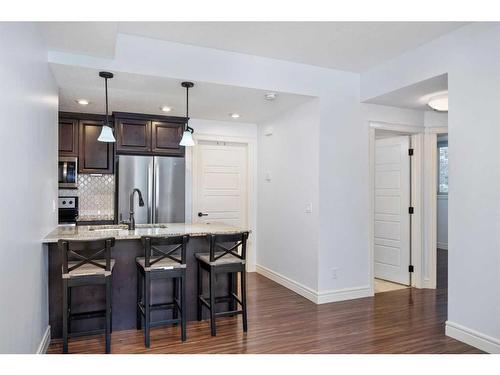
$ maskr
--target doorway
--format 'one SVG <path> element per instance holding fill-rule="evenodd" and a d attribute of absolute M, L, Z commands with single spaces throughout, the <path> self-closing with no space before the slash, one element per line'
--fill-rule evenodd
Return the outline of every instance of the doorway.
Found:
<path fill-rule="evenodd" d="M 418 276 L 413 272 L 420 259 L 422 250 L 421 233 L 421 173 L 422 128 L 376 123 L 370 123 L 370 136 L 371 227 L 370 255 L 371 265 L 371 282 L 374 294 L 389 291 L 403 289 L 418 285 Z"/>
<path fill-rule="evenodd" d="M 247 227 L 247 206 L 248 198 L 247 183 L 248 157 L 246 144 L 241 143 L 218 141 L 199 141 L 197 145 L 196 160 L 196 170 L 193 176 L 193 181 L 195 186 L 193 204 L 193 223 L 223 223 L 242 228 Z"/>
<path fill-rule="evenodd" d="M 437 146 L 436 161 L 437 165 L 436 218 L 436 289 L 447 289 L 448 271 L 448 134 L 438 134 L 437 139 Z"/>

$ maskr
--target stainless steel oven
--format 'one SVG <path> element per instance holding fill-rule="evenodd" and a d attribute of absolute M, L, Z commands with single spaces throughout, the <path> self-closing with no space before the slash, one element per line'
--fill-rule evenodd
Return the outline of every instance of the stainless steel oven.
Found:
<path fill-rule="evenodd" d="M 77 188 L 77 173 L 78 167 L 77 165 L 78 161 L 77 157 L 59 157 L 58 169 L 59 189 Z"/>

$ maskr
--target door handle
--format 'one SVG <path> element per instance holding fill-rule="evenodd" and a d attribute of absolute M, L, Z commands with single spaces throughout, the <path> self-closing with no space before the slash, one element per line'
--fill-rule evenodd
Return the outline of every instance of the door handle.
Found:
<path fill-rule="evenodd" d="M 200 212 L 198 212 L 198 217 L 207 216 L 208 216 L 208 214 Z"/>

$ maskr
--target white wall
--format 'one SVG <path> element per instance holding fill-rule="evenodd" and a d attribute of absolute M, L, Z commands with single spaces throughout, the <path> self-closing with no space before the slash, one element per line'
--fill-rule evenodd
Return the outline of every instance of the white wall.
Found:
<path fill-rule="evenodd" d="M 362 75 L 362 98 L 366 99 L 448 72 L 449 106 L 448 121 L 450 156 L 449 176 L 450 180 L 449 197 L 449 247 L 453 249 L 449 254 L 448 309 L 447 334 L 491 352 L 500 352 L 500 236 L 500 201 L 497 196 L 500 189 L 500 149 L 498 145 L 500 138 L 500 48 L 500 23 L 476 23 L 457 30 L 405 54 Z"/>
<path fill-rule="evenodd" d="M 362 103 L 361 108 L 363 119 L 367 127 L 369 122 L 379 122 L 398 125 L 419 126 L 424 126 L 425 111 L 420 110 L 410 109 L 366 103 Z"/>
<path fill-rule="evenodd" d="M 37 26 L 30 23 L 0 23 L 0 80 L 2 87 L 0 94 L 0 122 L 2 133 L 0 140 L 0 157 L 2 164 L 0 191 L 0 242 L 2 261 L 0 265 L 0 297 L 2 301 L 2 310 L 0 322 L 0 353 L 32 353 L 36 352 L 48 325 L 48 284 L 47 253 L 40 240 L 57 225 L 57 215 L 52 206 L 56 204 L 57 192 L 57 89 L 47 63 L 47 53 Z"/>
<path fill-rule="evenodd" d="M 258 186 L 258 243 L 257 264 L 268 272 L 272 272 L 290 279 L 314 291 L 317 291 L 319 231 L 319 138 L 319 111 L 317 99 L 311 101 L 265 122 L 259 125 Z M 312 213 L 306 213 L 305 209 L 308 204 L 312 204 Z"/>

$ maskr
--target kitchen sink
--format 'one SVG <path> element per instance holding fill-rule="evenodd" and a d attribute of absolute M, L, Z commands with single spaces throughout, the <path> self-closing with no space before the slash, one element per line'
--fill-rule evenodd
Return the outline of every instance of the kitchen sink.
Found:
<path fill-rule="evenodd" d="M 97 231 L 102 232 L 109 231 L 124 230 L 128 230 L 128 225 L 124 224 L 119 224 L 121 225 L 106 225 L 90 226 L 88 230 L 91 231 Z M 136 224 L 136 229 L 149 229 L 151 228 L 164 229 L 169 227 L 165 224 Z"/>
<path fill-rule="evenodd" d="M 109 231 L 124 230 L 128 230 L 128 226 L 126 225 L 99 225 L 97 226 L 90 226 L 88 230 L 91 231 Z"/>

